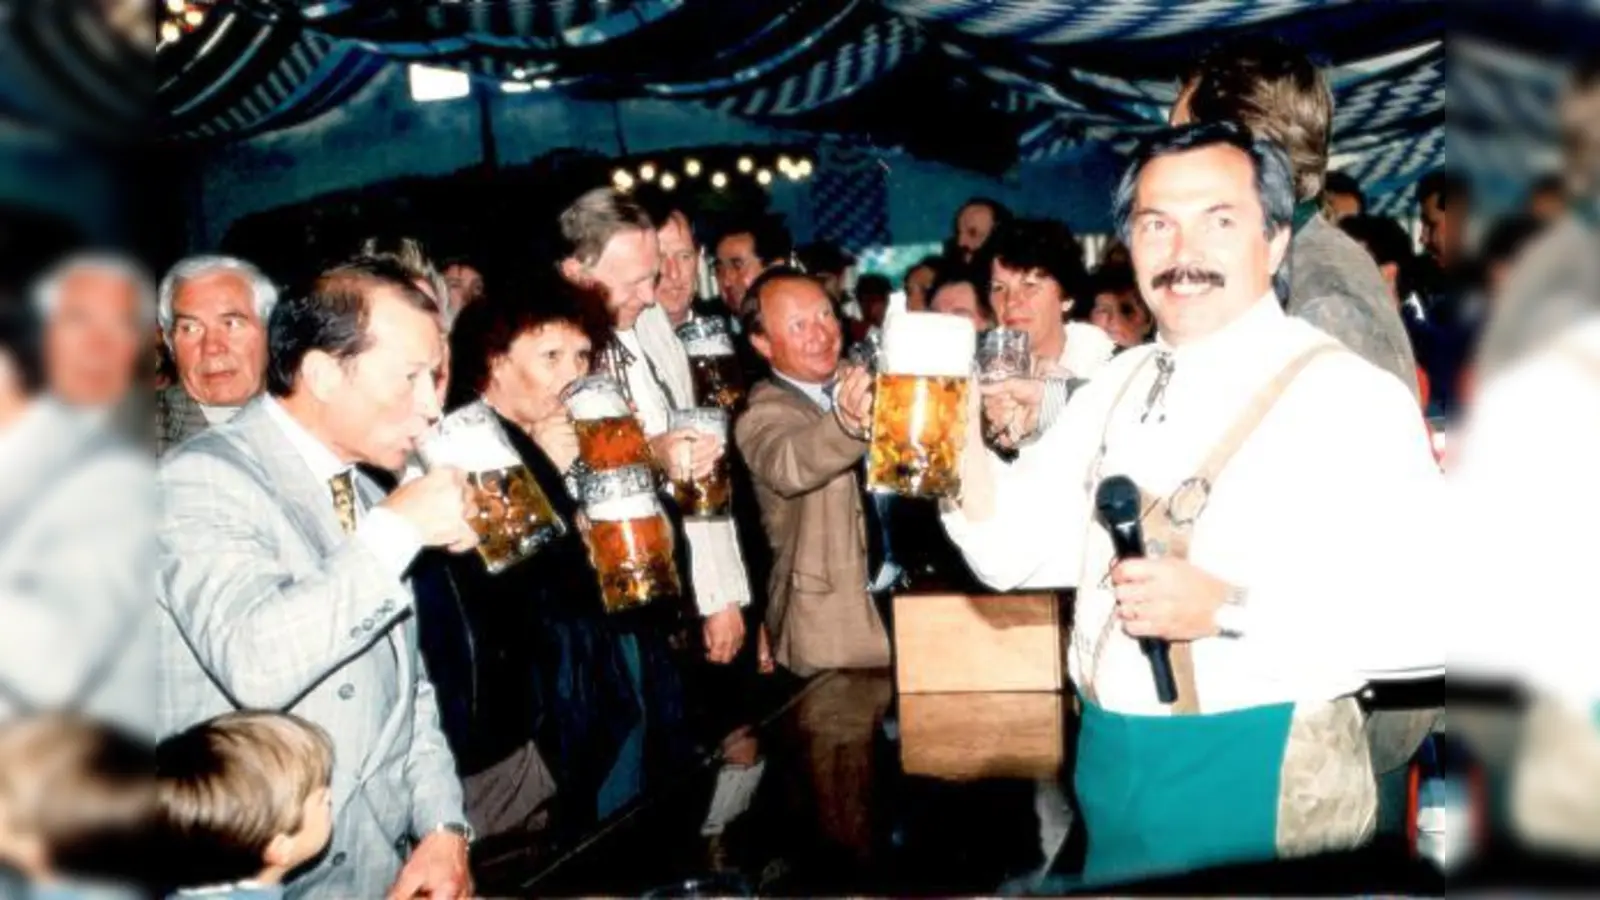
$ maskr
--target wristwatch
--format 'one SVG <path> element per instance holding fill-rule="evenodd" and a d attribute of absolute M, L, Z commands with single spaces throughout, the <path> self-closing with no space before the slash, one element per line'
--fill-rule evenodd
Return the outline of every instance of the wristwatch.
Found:
<path fill-rule="evenodd" d="M 475 841 L 476 835 L 474 830 L 470 825 L 463 822 L 446 822 L 434 826 L 429 833 L 448 833 L 462 838 L 469 846 Z"/>
<path fill-rule="evenodd" d="M 1230 587 L 1224 602 L 1215 612 L 1214 616 L 1219 636 L 1236 639 L 1244 636 L 1247 617 L 1247 607 L 1248 591 L 1241 587 Z"/>

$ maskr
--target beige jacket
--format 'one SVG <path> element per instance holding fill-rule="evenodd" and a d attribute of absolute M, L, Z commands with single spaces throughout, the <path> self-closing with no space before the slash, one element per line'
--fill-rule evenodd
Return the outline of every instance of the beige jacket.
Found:
<path fill-rule="evenodd" d="M 736 441 L 752 473 L 765 531 L 774 552 L 766 620 L 776 661 L 802 676 L 823 669 L 886 666 L 890 660 L 886 629 L 867 592 L 867 550 L 864 513 L 855 470 L 868 445 L 846 434 L 836 418 L 789 384 L 776 379 L 760 383 L 750 392 L 748 408 L 736 424 Z"/>

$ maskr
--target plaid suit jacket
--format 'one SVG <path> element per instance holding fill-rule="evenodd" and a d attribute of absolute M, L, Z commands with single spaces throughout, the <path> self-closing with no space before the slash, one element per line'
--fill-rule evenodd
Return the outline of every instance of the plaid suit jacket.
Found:
<path fill-rule="evenodd" d="M 290 710 L 322 726 L 332 736 L 336 755 L 332 789 L 335 816 L 332 843 L 316 865 L 288 885 L 288 896 L 373 897 L 385 893 L 403 862 L 408 840 L 445 821 L 464 822 L 462 794 L 453 759 L 439 726 L 436 699 L 419 659 L 411 591 L 362 544 L 343 535 L 327 494 L 264 405 L 271 400 L 259 397 L 226 424 L 211 428 L 171 453 L 157 476 L 164 507 L 158 530 L 158 600 L 164 614 L 159 639 L 157 721 L 165 735 L 235 708 Z M 369 503 L 382 499 L 382 489 L 358 475 L 360 490 Z"/>

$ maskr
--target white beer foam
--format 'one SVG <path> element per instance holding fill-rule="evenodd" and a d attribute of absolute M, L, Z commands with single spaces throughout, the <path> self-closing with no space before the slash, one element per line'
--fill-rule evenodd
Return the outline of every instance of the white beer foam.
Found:
<path fill-rule="evenodd" d="M 460 427 L 433 437 L 427 441 L 423 454 L 431 466 L 443 465 L 456 467 L 469 472 L 486 472 L 520 465 L 520 460 L 493 426 L 486 424 L 480 427 Z"/>
<path fill-rule="evenodd" d="M 908 311 L 887 317 L 883 330 L 883 371 L 887 373 L 945 377 L 966 377 L 971 374 L 976 348 L 976 332 L 970 320 L 962 316 L 932 312 Z"/>
<path fill-rule="evenodd" d="M 593 503 L 586 508 L 586 513 L 592 521 L 623 521 L 654 517 L 660 513 L 660 506 L 656 497 L 652 494 L 645 493 Z"/>
<path fill-rule="evenodd" d="M 688 356 L 729 356 L 734 354 L 734 348 L 730 337 L 724 333 L 710 336 L 698 338 L 684 342 L 685 350 Z"/>
<path fill-rule="evenodd" d="M 591 420 L 629 416 L 633 415 L 624 398 L 612 391 L 592 389 L 579 392 L 568 399 L 567 404 L 569 411 L 575 419 Z"/>

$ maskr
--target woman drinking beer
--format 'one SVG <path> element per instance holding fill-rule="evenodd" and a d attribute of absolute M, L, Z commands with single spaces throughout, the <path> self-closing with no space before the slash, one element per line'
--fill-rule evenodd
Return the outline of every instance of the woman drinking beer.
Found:
<path fill-rule="evenodd" d="M 674 765 L 689 750 L 682 725 L 682 686 L 670 648 L 667 603 L 609 617 L 603 609 L 597 577 L 576 519 L 579 508 L 562 479 L 577 457 L 577 438 L 559 396 L 569 384 L 588 373 L 595 335 L 606 334 L 603 324 L 591 323 L 588 311 L 602 309 L 601 302 L 551 273 L 515 288 L 509 284 L 463 310 L 452 331 L 451 409 L 480 400 L 493 410 L 514 451 L 567 527 L 564 534 L 498 574 L 490 575 L 477 555 L 450 557 L 432 581 L 435 590 L 418 591 L 423 651 L 466 789 L 469 816 L 478 806 L 496 831 L 545 827 L 551 789 L 561 792 L 557 842 L 627 803 L 658 773 Z"/>

